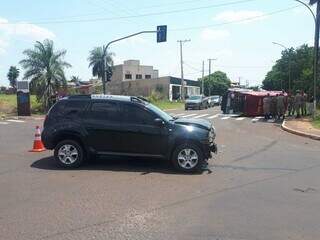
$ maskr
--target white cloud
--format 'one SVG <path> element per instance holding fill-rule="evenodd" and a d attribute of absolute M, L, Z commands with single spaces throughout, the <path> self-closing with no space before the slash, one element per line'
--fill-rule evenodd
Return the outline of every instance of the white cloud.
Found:
<path fill-rule="evenodd" d="M 226 30 L 216 30 L 208 29 L 209 28 L 205 29 L 201 32 L 201 38 L 204 40 L 215 40 L 224 39 L 230 36 L 230 33 Z"/>
<path fill-rule="evenodd" d="M 265 19 L 264 13 L 260 11 L 248 11 L 246 10 L 238 11 L 228 10 L 230 11 L 225 11 L 220 13 L 214 17 L 214 20 L 228 22 L 240 21 L 247 22 L 257 21 L 258 20 Z"/>
<path fill-rule="evenodd" d="M 53 39 L 55 38 L 55 34 L 49 30 L 45 28 L 32 24 L 23 22 L 17 23 L 11 23 L 6 19 L 0 17 L 0 54 L 5 52 L 6 47 L 9 45 L 10 39 L 12 37 L 19 38 L 24 41 L 27 39 L 28 40 L 34 40 L 41 41 L 47 38 L 49 39 Z"/>
<path fill-rule="evenodd" d="M 224 57 L 222 58 L 226 57 L 230 57 L 234 55 L 233 54 L 232 50 L 228 49 L 221 49 L 223 50 L 218 50 L 216 53 L 217 57 L 219 58 Z"/>

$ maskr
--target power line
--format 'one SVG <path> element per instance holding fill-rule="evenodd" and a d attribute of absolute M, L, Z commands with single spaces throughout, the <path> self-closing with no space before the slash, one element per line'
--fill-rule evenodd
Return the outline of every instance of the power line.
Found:
<path fill-rule="evenodd" d="M 237 1 L 229 2 L 227 3 L 215 4 L 198 7 L 180 9 L 174 10 L 155 12 L 147 13 L 143 14 L 131 15 L 115 17 L 108 17 L 98 18 L 86 19 L 70 20 L 66 20 L 54 19 L 51 21 L 37 21 L 31 22 L 24 20 L 24 22 L 27 22 L 31 24 L 58 24 L 69 23 L 90 22 L 104 21 L 115 20 L 126 19 L 131 18 L 135 18 L 152 16 L 167 15 L 167 14 L 182 13 L 200 10 L 204 9 L 221 7 L 239 4 L 245 3 L 247 2 L 258 1 L 260 0 L 239 0 Z M 20 22 L 8 22 L 6 23 L 0 23 L 1 24 L 16 24 Z"/>
<path fill-rule="evenodd" d="M 146 6 L 142 6 L 141 9 L 160 8 L 158 7 L 171 6 L 184 4 L 195 3 L 199 3 L 199 1 L 209 1 L 207 0 L 196 0 L 198 1 L 192 0 L 186 0 L 184 1 L 172 2 L 164 4 L 152 5 Z M 249 0 L 245 2 L 255 1 L 256 0 Z M 224 3 L 227 4 L 229 3 Z"/>
<path fill-rule="evenodd" d="M 215 24 L 204 25 L 191 27 L 182 28 L 170 29 L 167 31 L 179 31 L 192 30 L 205 28 L 216 27 L 232 24 L 236 23 L 245 22 L 251 20 L 258 19 L 264 17 L 273 15 L 284 12 L 289 11 L 293 9 L 301 7 L 301 5 L 297 5 L 292 7 L 282 9 L 264 14 L 258 16 L 247 18 L 246 18 L 239 20 L 231 21 Z"/>

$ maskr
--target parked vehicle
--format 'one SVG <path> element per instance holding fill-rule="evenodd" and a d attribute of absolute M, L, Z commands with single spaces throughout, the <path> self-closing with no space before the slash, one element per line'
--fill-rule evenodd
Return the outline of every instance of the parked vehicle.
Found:
<path fill-rule="evenodd" d="M 54 158 L 59 165 L 69 168 L 79 167 L 84 160 L 96 155 L 114 155 L 148 157 L 170 160 L 176 169 L 185 172 L 192 172 L 198 170 L 211 156 L 212 152 L 216 152 L 217 148 L 214 142 L 215 136 L 215 129 L 210 121 L 197 119 L 176 119 L 145 100 L 137 97 L 102 95 L 86 95 L 65 97 L 54 105 L 49 111 L 46 117 L 42 134 L 43 143 L 47 149 L 54 149 Z"/>
<path fill-rule="evenodd" d="M 219 106 L 221 104 L 221 100 L 222 100 L 221 96 L 217 95 L 212 96 L 208 97 L 208 103 L 209 107 Z"/>
<path fill-rule="evenodd" d="M 208 108 L 208 98 L 204 97 L 206 96 L 198 95 L 192 95 L 194 96 L 190 96 L 185 102 L 185 110 L 192 109 L 199 109 L 197 110 Z"/>

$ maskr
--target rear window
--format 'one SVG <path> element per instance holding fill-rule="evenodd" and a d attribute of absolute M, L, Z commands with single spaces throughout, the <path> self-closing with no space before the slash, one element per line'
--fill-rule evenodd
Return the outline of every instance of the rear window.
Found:
<path fill-rule="evenodd" d="M 70 100 L 68 101 L 64 100 L 60 100 L 62 101 L 58 101 L 52 108 L 49 113 L 52 117 L 58 116 L 62 116 L 62 115 L 66 116 L 72 115 L 76 115 L 82 110 L 85 108 L 87 103 L 84 101 L 80 101 Z"/>
<path fill-rule="evenodd" d="M 84 101 L 80 101 L 70 100 L 72 101 L 68 101 L 65 103 L 64 110 L 64 114 L 74 113 L 78 113 L 79 112 L 83 109 L 85 108 L 86 104 L 86 102 Z"/>
<path fill-rule="evenodd" d="M 60 101 L 58 102 L 52 106 L 52 107 L 49 111 L 49 115 L 54 117 L 55 116 L 62 115 L 63 113 L 65 102 L 66 101 Z"/>

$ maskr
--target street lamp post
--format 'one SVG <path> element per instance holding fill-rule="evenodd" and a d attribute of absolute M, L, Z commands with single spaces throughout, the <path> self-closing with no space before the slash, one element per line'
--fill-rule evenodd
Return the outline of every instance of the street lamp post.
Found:
<path fill-rule="evenodd" d="M 289 77 L 288 75 L 289 79 L 289 85 L 288 83 L 289 87 L 288 86 L 290 92 L 291 90 L 291 59 L 290 54 L 289 52 L 289 57 L 288 61 L 289 61 L 288 71 Z M 272 43 L 281 47 L 285 49 L 285 50 L 289 50 L 289 48 L 288 48 L 282 44 L 276 42 L 272 42 Z M 281 91 L 283 87 L 282 82 L 282 78 L 281 80 Z"/>
<path fill-rule="evenodd" d="M 317 99 L 316 101 L 316 96 L 317 90 L 316 92 L 318 73 L 318 62 L 319 42 L 319 37 L 320 17 L 319 19 L 320 11 L 320 0 L 310 0 L 310 5 L 317 4 L 317 8 L 316 13 L 315 15 L 314 13 L 310 7 L 309 5 L 304 2 L 299 0 L 294 0 L 294 1 L 298 2 L 306 7 L 310 12 L 311 13 L 315 23 L 315 27 L 314 46 L 314 64 L 313 68 L 314 74 L 314 84 L 313 88 L 314 92 L 313 97 L 314 97 L 313 108 L 313 114 L 315 117 L 316 111 L 316 105 Z"/>

